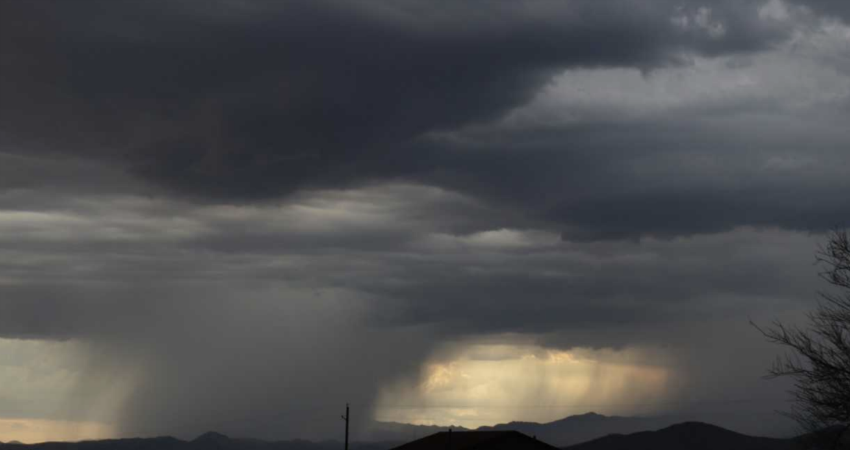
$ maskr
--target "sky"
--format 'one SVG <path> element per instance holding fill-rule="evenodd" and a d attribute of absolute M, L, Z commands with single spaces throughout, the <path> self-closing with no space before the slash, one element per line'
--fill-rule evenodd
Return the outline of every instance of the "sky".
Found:
<path fill-rule="evenodd" d="M 341 439 L 344 404 L 351 403 L 355 439 L 375 420 L 474 427 L 513 420 L 547 421 L 590 411 L 616 415 L 696 417 L 747 433 L 786 435 L 792 424 L 775 411 L 788 410 L 788 382 L 762 378 L 781 351 L 749 324 L 802 323 L 822 288 L 814 255 L 829 229 L 850 226 L 850 3 L 830 0 L 320 0 L 303 1 L 229 0 L 7 0 L 0 3 L 0 440 L 36 441 L 162 435 L 192 438 L 207 430 L 268 439 Z"/>

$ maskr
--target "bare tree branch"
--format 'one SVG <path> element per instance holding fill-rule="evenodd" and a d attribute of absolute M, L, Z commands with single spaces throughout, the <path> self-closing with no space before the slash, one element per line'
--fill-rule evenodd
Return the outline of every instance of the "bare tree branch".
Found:
<path fill-rule="evenodd" d="M 769 328 L 762 328 L 751 321 L 754 327 L 766 337 L 768 341 L 787 347 L 790 351 L 777 359 L 767 373 L 766 378 L 789 377 L 794 380 L 793 396 L 795 401 L 792 409 L 787 415 L 795 419 L 804 429 L 814 433 L 819 433 L 826 429 L 835 430 L 834 436 L 829 439 L 831 448 L 837 448 L 848 440 L 844 436 L 850 428 L 850 241 L 846 229 L 830 233 L 826 245 L 820 246 L 816 255 L 818 265 L 823 269 L 818 275 L 830 285 L 830 290 L 819 293 L 821 301 L 816 309 L 808 314 L 809 326 L 805 329 L 775 321 Z"/>

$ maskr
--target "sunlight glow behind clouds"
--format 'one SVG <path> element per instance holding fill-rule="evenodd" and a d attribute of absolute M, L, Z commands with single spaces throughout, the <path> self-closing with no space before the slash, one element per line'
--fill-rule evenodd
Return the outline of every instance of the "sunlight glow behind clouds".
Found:
<path fill-rule="evenodd" d="M 377 403 L 375 419 L 427 425 L 455 425 L 471 428 L 516 420 L 546 422 L 591 409 L 601 413 L 623 415 L 654 412 L 652 407 L 672 396 L 675 374 L 661 363 L 663 356 L 638 349 L 608 350 L 573 349 L 566 351 L 548 349 L 529 344 L 508 345 L 502 344 L 471 344 L 436 357 L 423 366 L 419 379 L 401 381 L 382 390 Z"/>
<path fill-rule="evenodd" d="M 6 419 L 0 418 L 0 435 L 7 441 L 16 441 L 24 443 L 35 443 L 53 441 L 73 441 L 113 438 L 113 428 L 103 423 L 95 422 L 63 421 L 38 419 Z"/>
<path fill-rule="evenodd" d="M 20 441 L 26 443 L 60 440 L 100 439 L 114 436 L 114 430 L 107 418 L 114 416 L 117 403 L 126 387 L 113 380 L 105 383 L 103 378 L 90 374 L 83 376 L 86 360 L 83 356 L 83 345 L 73 341 L 56 341 L 0 339 L 0 400 L 3 404 L 3 409 L 0 413 L 0 435 L 3 441 Z M 76 420 L 66 420 L 71 410 Z M 97 392 L 97 396 L 90 395 L 93 389 Z"/>

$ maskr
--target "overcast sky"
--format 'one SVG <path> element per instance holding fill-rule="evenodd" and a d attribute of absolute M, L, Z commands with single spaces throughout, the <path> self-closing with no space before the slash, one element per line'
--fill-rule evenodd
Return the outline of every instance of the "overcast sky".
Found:
<path fill-rule="evenodd" d="M 785 382 L 761 379 L 778 352 L 747 322 L 800 321 L 821 288 L 813 256 L 826 231 L 850 223 L 850 2 L 827 0 L 334 0 L 285 1 L 207 0 L 7 0 L 0 2 L 0 441 L 173 434 L 187 439 L 210 429 L 233 435 L 266 438 L 342 438 L 339 415 L 350 401 L 358 435 L 372 419 L 471 426 L 516 420 L 546 421 L 589 411 L 625 415 L 695 415 L 741 431 L 780 435 L 790 424 L 774 411 L 788 408 Z"/>

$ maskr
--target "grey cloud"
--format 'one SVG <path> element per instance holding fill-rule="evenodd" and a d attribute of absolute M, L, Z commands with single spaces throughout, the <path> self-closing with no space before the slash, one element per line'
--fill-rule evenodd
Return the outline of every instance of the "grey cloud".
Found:
<path fill-rule="evenodd" d="M 649 68 L 676 63 L 684 52 L 711 55 L 759 50 L 781 38 L 784 31 L 758 19 L 755 7 L 727 1 L 711 4 L 712 18 L 723 23 L 727 33 L 719 38 L 674 25 L 671 16 L 696 14 L 698 4 L 671 2 L 534 2 L 467 3 L 435 8 L 416 2 L 390 3 L 367 1 L 345 4 L 334 2 L 240 4 L 229 2 L 203 3 L 188 1 L 134 5 L 105 2 L 4 3 L 2 92 L 5 142 L 18 142 L 22 148 L 87 155 L 119 162 L 128 170 L 178 190 L 202 197 L 251 198 L 274 196 L 313 186 L 343 186 L 363 180 L 402 176 L 419 169 L 421 154 L 403 151 L 398 146 L 424 133 L 493 119 L 528 100 L 557 70 L 572 67 L 627 66 Z"/>
<path fill-rule="evenodd" d="M 15 282 L 2 285 L 4 318 L 0 331 L 4 336 L 64 339 L 111 329 L 107 317 L 123 320 L 169 310 L 169 301 L 158 301 L 159 297 L 174 298 L 173 289 L 186 289 L 187 296 L 204 297 L 210 286 L 286 285 L 309 292 L 348 292 L 372 305 L 365 322 L 391 328 L 400 325 L 429 325 L 482 333 L 516 332 L 529 333 L 556 330 L 567 324 L 581 336 L 580 345 L 602 342 L 623 344 L 595 334 L 594 329 L 610 331 L 605 325 L 642 326 L 693 319 L 703 314 L 746 315 L 749 299 L 736 306 L 736 298 L 811 299 L 817 281 L 810 264 L 816 240 L 773 229 L 733 231 L 713 236 L 696 236 L 687 241 L 649 239 L 605 242 L 559 242 L 557 231 L 477 233 L 482 224 L 459 226 L 453 216 L 461 208 L 487 222 L 491 216 L 472 201 L 432 189 L 396 186 L 386 190 L 370 189 L 345 193 L 330 192 L 286 206 L 192 207 L 173 202 L 100 198 L 91 204 L 77 202 L 79 212 L 47 210 L 4 215 L 0 223 L 4 277 Z M 710 297 L 714 307 L 704 311 L 698 305 Z M 419 198 L 414 208 L 403 201 Z M 613 232 L 599 224 L 600 232 Z"/>
<path fill-rule="evenodd" d="M 568 240 L 629 239 L 650 235 L 660 237 L 722 232 L 739 226 L 778 227 L 794 230 L 821 231 L 850 224 L 850 205 L 844 193 L 850 188 L 846 174 L 846 132 L 838 130 L 839 125 L 824 130 L 817 124 L 834 120 L 817 115 L 783 127 L 784 121 L 733 112 L 729 119 L 707 118 L 689 112 L 678 118 L 678 110 L 651 124 L 645 121 L 596 123 L 502 133 L 451 145 L 459 155 L 449 170 L 437 170 L 421 176 L 425 182 L 448 186 L 545 220 Z"/>
<path fill-rule="evenodd" d="M 192 206 L 172 200 L 107 199 L 79 211 L 90 221 L 71 228 L 42 219 L 43 231 L 3 242 L 2 273 L 8 281 L 0 289 L 0 331 L 3 337 L 77 340 L 88 345 L 87 366 L 93 377 L 133 381 L 117 414 L 121 435 L 173 434 L 189 437 L 211 428 L 234 434 L 273 438 L 338 436 L 338 407 L 347 400 L 356 405 L 359 420 L 366 421 L 374 394 L 386 383 L 419 376 L 419 366 L 443 342 L 515 332 L 554 347 L 671 346 L 683 353 L 703 346 L 669 324 L 745 322 L 749 313 L 763 317 L 766 311 L 795 312 L 809 304 L 818 283 L 809 261 L 817 238 L 784 231 L 737 230 L 730 233 L 669 241 L 562 243 L 553 232 L 506 231 L 452 235 L 453 220 L 441 221 L 439 212 L 426 215 L 400 200 L 416 198 L 431 212 L 459 201 L 454 195 L 436 195 L 432 188 L 395 187 L 328 193 L 289 206 Z M 328 205 L 312 214 L 340 213 L 361 221 L 357 213 L 372 213 L 346 241 L 350 222 L 329 220 L 330 230 L 304 228 L 284 208 L 302 209 L 302 221 L 311 219 L 303 205 Z M 74 417 L 82 417 L 98 390 L 86 384 L 69 403 Z M 384 243 L 357 239 L 358 233 L 393 235 Z M 253 241 L 251 227 L 261 228 L 265 249 Z M 156 229 L 187 230 L 165 237 Z M 715 380 L 701 379 L 691 389 L 709 385 Z M 68 234 L 54 245 L 56 229 Z M 753 330 L 736 335 L 758 340 Z M 15 219 L 7 213 L 0 227 Z M 110 231 L 111 241 L 98 235 Z"/>
<path fill-rule="evenodd" d="M 809 8 L 817 13 L 831 17 L 839 18 L 847 23 L 850 21 L 850 7 L 845 2 L 826 0 L 794 0 L 795 4 Z"/>
<path fill-rule="evenodd" d="M 773 226 L 818 231 L 847 222 L 839 190 L 811 180 L 776 181 L 771 176 L 742 169 L 767 160 L 768 155 L 753 156 L 750 151 L 803 153 L 844 146 L 847 137 L 794 128 L 806 141 L 785 130 L 800 117 L 792 110 L 771 124 L 747 118 L 744 113 L 784 109 L 783 100 L 765 96 L 717 102 L 623 124 L 609 118 L 617 111 L 602 111 L 593 123 L 552 130 L 530 129 L 517 133 L 497 133 L 480 143 L 455 145 L 429 140 L 432 134 L 491 123 L 531 101 L 557 72 L 570 68 L 629 67 L 651 70 L 687 62 L 687 55 L 715 56 L 746 54 L 775 47 L 791 29 L 788 24 L 758 18 L 759 2 L 617 2 L 561 2 L 462 4 L 435 10 L 415 1 L 390 4 L 370 1 L 353 3 L 313 2 L 309 4 L 215 3 L 210 7 L 193 2 L 128 7 L 110 3 L 8 4 L 2 87 L 6 146 L 13 151 L 38 151 L 104 161 L 108 167 L 138 175 L 179 195 L 210 201 L 268 200 L 316 188 L 343 188 L 370 182 L 413 180 L 457 190 L 522 213 L 466 225 L 465 230 L 517 225 L 559 228 L 567 239 L 602 239 L 718 232 L 744 225 Z M 671 154 L 713 159 L 712 152 L 730 159 L 728 172 L 741 178 L 735 186 L 726 185 L 727 174 L 697 181 L 679 181 L 691 162 L 668 163 Z M 125 189 L 122 181 L 77 175 L 74 184 L 109 183 L 109 189 Z M 694 123 L 710 116 L 741 116 L 721 126 Z M 635 164 L 664 166 L 651 177 L 635 174 Z M 62 18 L 56 33 L 33 33 Z M 844 157 L 834 152 L 822 162 L 841 165 Z M 722 25 L 723 35 L 710 35 L 713 25 Z M 56 178 L 75 177 L 71 169 Z"/>
<path fill-rule="evenodd" d="M 793 239 L 797 244 L 785 249 L 773 247 L 790 245 L 785 239 L 766 238 L 752 231 L 739 231 L 717 237 L 678 243 L 648 242 L 641 244 L 622 242 L 600 246 L 592 244 L 573 244 L 527 252 L 510 252 L 501 259 L 485 252 L 476 257 L 434 256 L 406 262 L 402 259 L 382 268 L 383 278 L 363 277 L 348 282 L 382 300 L 375 312 L 375 320 L 385 325 L 404 323 L 429 323 L 462 333 L 555 333 L 574 346 L 622 346 L 652 334 L 641 330 L 661 328 L 670 323 L 740 317 L 761 309 L 760 298 L 779 310 L 793 309 L 814 299 L 818 279 L 810 268 L 813 256 L 804 257 L 813 242 L 808 239 Z M 750 237 L 759 243 L 744 243 Z"/>
<path fill-rule="evenodd" d="M 5 336 L 64 339 L 115 331 L 111 326 L 137 328 L 124 320 L 160 321 L 160 311 L 167 311 L 175 289 L 191 297 L 207 297 L 212 286 L 284 285 L 320 296 L 339 292 L 353 294 L 370 306 L 365 322 L 382 327 L 430 325 L 472 333 L 542 333 L 568 327 L 579 341 L 573 345 L 623 345 L 624 341 L 611 340 L 613 327 L 626 329 L 696 319 L 704 315 L 745 316 L 748 308 L 760 308 L 749 299 L 783 299 L 791 309 L 796 299 L 811 299 L 818 283 L 810 264 L 816 240 L 777 231 L 740 231 L 684 242 L 668 241 L 561 243 L 556 233 L 544 232 L 527 244 L 513 244 L 500 234 L 453 235 L 449 225 L 412 219 L 416 210 L 398 210 L 361 224 L 358 232 L 343 222 L 329 230 L 309 232 L 284 212 L 272 207 L 260 215 L 244 211 L 225 222 L 208 213 L 192 211 L 165 219 L 150 218 L 150 224 L 107 220 L 112 215 L 132 218 L 127 209 L 105 208 L 100 217 L 70 229 L 60 221 L 55 227 L 66 230 L 68 244 L 55 243 L 52 228 L 4 243 L 2 272 L 17 283 L 2 287 L 5 318 L 0 328 Z M 186 222 L 185 232 L 164 236 L 157 228 Z M 704 309 L 699 304 L 711 298 L 712 308 Z"/>

